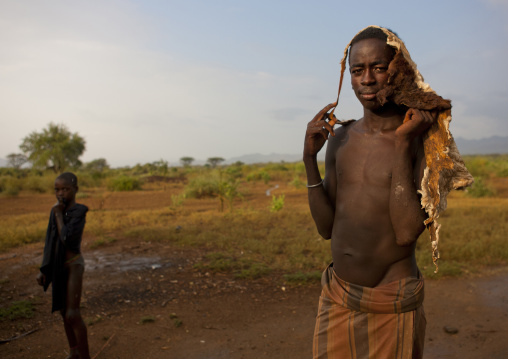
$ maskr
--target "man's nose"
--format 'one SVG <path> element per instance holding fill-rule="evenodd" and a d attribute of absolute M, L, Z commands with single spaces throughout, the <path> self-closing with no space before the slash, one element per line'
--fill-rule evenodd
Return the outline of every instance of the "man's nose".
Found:
<path fill-rule="evenodd" d="M 361 84 L 364 85 L 372 85 L 374 82 L 375 84 L 375 78 L 372 73 L 371 70 L 367 69 L 363 72 L 362 80 L 361 78 Z"/>

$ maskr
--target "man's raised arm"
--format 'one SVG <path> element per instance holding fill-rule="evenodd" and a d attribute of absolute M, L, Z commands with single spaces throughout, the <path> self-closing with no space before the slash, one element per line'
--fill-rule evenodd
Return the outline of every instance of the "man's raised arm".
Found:
<path fill-rule="evenodd" d="M 397 244 L 403 246 L 410 245 L 416 241 L 421 233 L 425 229 L 423 222 L 427 217 L 425 212 L 422 208 L 417 191 L 419 187 L 425 166 L 425 160 L 423 148 L 419 148 L 416 160 L 414 164 L 411 154 L 411 146 L 414 140 L 424 132 L 435 120 L 435 115 L 430 112 L 413 109 L 409 109 L 404 122 L 395 132 L 395 142 L 396 156 L 392 172 L 392 185 L 390 197 L 390 213 L 395 234 Z M 424 146 L 420 140 L 419 147 Z"/>
<path fill-rule="evenodd" d="M 328 111 L 333 108 L 336 104 L 332 103 L 323 108 L 308 124 L 305 138 L 304 147 L 303 160 L 306 170 L 307 176 L 308 198 L 312 216 L 316 224 L 318 231 L 323 238 L 330 239 L 332 233 L 335 209 L 334 204 L 334 200 L 336 189 L 336 184 L 335 171 L 331 168 L 335 166 L 331 151 L 327 151 L 326 162 L 326 175 L 324 181 L 321 177 L 318 166 L 317 159 L 317 155 L 324 145 L 330 133 L 334 137 L 333 127 L 326 120 Z"/>

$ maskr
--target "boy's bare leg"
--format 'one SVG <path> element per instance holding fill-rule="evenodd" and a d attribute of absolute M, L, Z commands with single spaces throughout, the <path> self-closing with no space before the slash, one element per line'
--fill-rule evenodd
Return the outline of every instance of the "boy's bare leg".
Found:
<path fill-rule="evenodd" d="M 65 316 L 65 310 L 61 310 L 61 314 L 63 319 L 64 327 L 66 335 L 70 349 L 70 353 L 68 357 L 65 359 L 77 359 L 79 358 L 79 354 L 77 352 L 77 345 L 78 343 L 76 337 L 72 328 L 70 324 L 66 321 Z"/>
<path fill-rule="evenodd" d="M 83 265 L 73 263 L 68 266 L 67 300 L 67 302 L 64 319 L 64 325 L 69 344 L 71 349 L 70 358 L 73 359 L 90 359 L 87 335 L 87 329 L 81 316 L 80 311 L 80 304 L 82 288 L 82 282 L 84 269 Z"/>

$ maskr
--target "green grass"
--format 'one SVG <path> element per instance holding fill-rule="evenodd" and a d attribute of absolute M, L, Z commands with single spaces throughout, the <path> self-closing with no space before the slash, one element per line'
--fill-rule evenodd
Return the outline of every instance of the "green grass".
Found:
<path fill-rule="evenodd" d="M 290 164 L 283 163 L 263 165 L 238 165 L 230 169 L 214 170 L 201 167 L 191 167 L 174 171 L 174 176 L 187 176 L 189 183 L 186 188 L 179 187 L 177 192 L 167 193 L 173 204 L 159 209 L 131 210 L 91 210 L 87 216 L 86 234 L 92 237 L 92 249 L 106 245 L 115 238 L 130 237 L 146 241 L 166 242 L 182 248 L 197 248 L 206 254 L 196 265 L 204 270 L 230 273 L 239 278 L 255 278 L 283 273 L 287 283 L 304 283 L 318 281 L 321 272 L 331 261 L 330 242 L 320 238 L 309 212 L 305 188 L 300 188 L 304 172 L 303 163 Z M 438 221 L 442 224 L 439 247 L 441 256 L 438 274 L 434 273 L 428 234 L 424 233 L 419 240 L 416 255 L 418 265 L 426 277 L 459 276 L 491 266 L 508 265 L 508 199 L 498 197 L 503 195 L 502 175 L 508 170 L 508 156 L 466 156 L 466 164 L 477 179 L 476 186 L 466 193 L 455 193 L 449 197 L 449 206 Z M 24 244 L 43 241 L 47 225 L 48 213 L 0 217 L 0 252 Z M 235 202 L 235 208 L 226 213 L 217 211 L 217 199 L 206 199 L 218 189 L 207 186 L 219 180 L 237 182 L 246 187 L 260 189 L 268 179 L 284 187 L 283 209 L 271 213 L 274 197 L 255 197 L 247 193 Z M 134 169 L 109 170 L 105 182 L 113 178 L 135 176 Z M 13 174 L 5 170 L 0 182 L 14 187 L 18 185 Z M 22 189 L 31 173 L 18 174 Z M 182 192 L 196 190 L 196 199 L 185 197 Z M 39 176 L 48 180 L 50 175 Z M 256 205 L 250 204 L 250 200 L 257 201 Z M 496 182 L 499 188 L 490 187 Z"/>
<path fill-rule="evenodd" d="M 441 225 L 439 247 L 440 255 L 438 276 L 433 274 L 434 269 L 430 255 L 431 248 L 427 233 L 423 234 L 419 241 L 417 251 L 417 262 L 425 275 L 438 277 L 443 276 L 455 276 L 465 273 L 478 271 L 481 267 L 503 265 L 508 264 L 508 241 L 506 240 L 508 231 L 508 199 L 483 199 L 453 198 L 449 203 L 449 207 L 438 221 Z"/>
<path fill-rule="evenodd" d="M 285 274 L 284 277 L 285 281 L 291 284 L 300 284 L 315 283 L 319 283 L 321 279 L 322 275 L 322 271 L 314 271 L 312 272 L 308 272 L 304 273 L 300 272 L 289 274 Z"/>
<path fill-rule="evenodd" d="M 152 316 L 144 316 L 146 317 L 142 317 L 140 321 L 141 324 L 153 323 L 155 322 L 155 318 Z"/>
<path fill-rule="evenodd" d="M 0 321 L 9 320 L 16 320 L 18 319 L 33 318 L 35 309 L 33 303 L 29 301 L 15 301 L 10 304 L 10 306 L 6 308 L 0 308 Z"/>

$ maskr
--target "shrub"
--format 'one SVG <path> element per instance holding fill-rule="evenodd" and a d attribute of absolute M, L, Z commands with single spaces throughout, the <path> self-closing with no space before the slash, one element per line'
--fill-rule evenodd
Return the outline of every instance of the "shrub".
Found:
<path fill-rule="evenodd" d="M 51 193 L 54 189 L 54 183 L 56 176 L 52 173 L 41 176 L 37 175 L 31 175 L 27 177 L 23 180 L 23 189 L 39 193 Z"/>
<path fill-rule="evenodd" d="M 467 190 L 467 195 L 473 197 L 477 198 L 484 197 L 492 197 L 496 195 L 496 192 L 494 188 L 489 185 L 485 183 L 482 177 L 475 177 L 475 181 L 473 185 L 468 189 Z"/>
<path fill-rule="evenodd" d="M 270 207 L 271 212 L 277 212 L 281 210 L 284 206 L 284 203 L 285 195 L 280 195 L 282 196 L 272 196 L 272 200 L 271 209 Z"/>
<path fill-rule="evenodd" d="M 185 195 L 183 194 L 179 194 L 177 195 L 171 195 L 171 198 L 172 204 L 174 207 L 178 207 L 182 205 L 184 201 L 185 197 Z"/>
<path fill-rule="evenodd" d="M 197 198 L 216 197 L 219 191 L 219 184 L 216 178 L 214 178 L 208 175 L 209 176 L 203 176 L 197 177 L 190 181 L 188 185 L 186 186 L 184 194 L 186 198 Z"/>
<path fill-rule="evenodd" d="M 114 191 L 128 191 L 141 190 L 141 181 L 137 178 L 121 175 L 120 176 L 113 178 L 108 181 L 108 189 Z"/>
<path fill-rule="evenodd" d="M 78 184 L 80 188 L 93 188 L 100 187 L 102 183 L 102 179 L 105 175 L 104 172 L 93 172 L 89 173 L 85 172 L 80 172 L 75 174 L 78 178 Z"/>
<path fill-rule="evenodd" d="M 253 181 L 257 181 L 262 180 L 266 185 L 271 179 L 271 177 L 269 173 L 263 170 L 257 172 L 249 174 L 246 179 L 248 182 Z"/>
<path fill-rule="evenodd" d="M 290 186 L 291 185 L 298 189 L 301 188 L 302 188 L 306 185 L 305 184 L 300 178 L 301 177 L 295 176 L 293 180 L 290 182 Z"/>
<path fill-rule="evenodd" d="M 21 183 L 21 181 L 16 178 L 9 176 L 3 176 L 1 177 L 0 178 L 0 192 L 5 195 L 10 196 L 17 196 L 22 188 Z"/>

